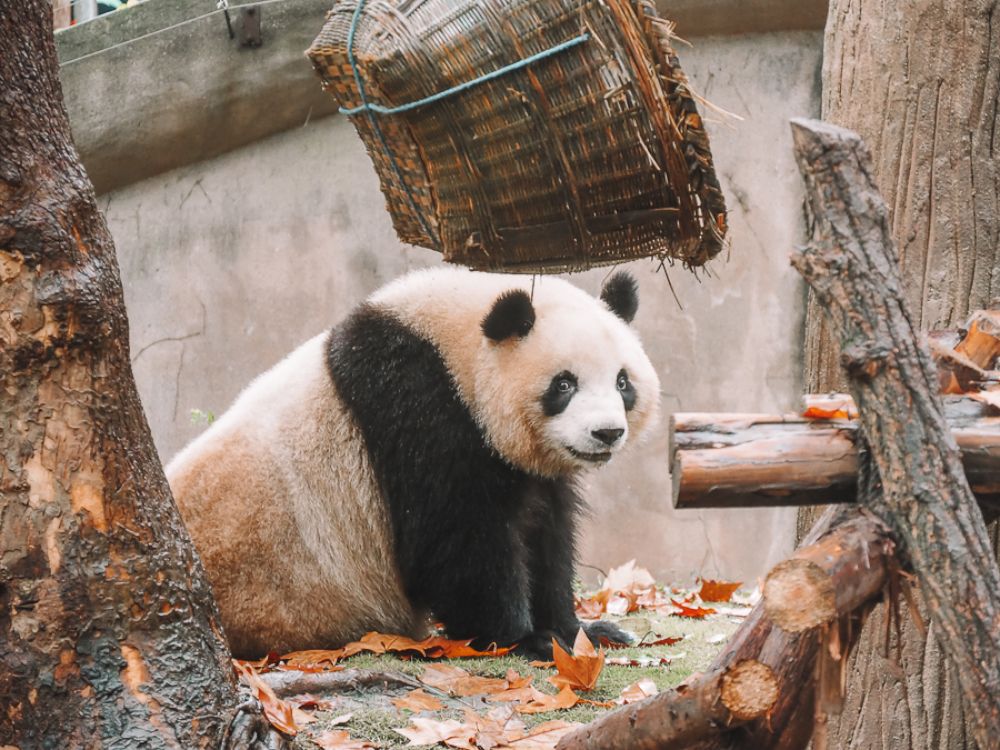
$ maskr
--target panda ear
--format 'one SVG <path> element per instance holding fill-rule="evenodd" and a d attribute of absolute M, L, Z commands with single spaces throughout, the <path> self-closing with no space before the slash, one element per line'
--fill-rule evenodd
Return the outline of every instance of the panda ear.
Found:
<path fill-rule="evenodd" d="M 536 319 L 534 309 L 529 295 L 524 290 L 516 289 L 502 293 L 495 301 L 490 311 L 480 324 L 485 337 L 497 342 L 503 341 L 513 336 L 522 338 L 530 332 Z"/>
<path fill-rule="evenodd" d="M 635 316 L 638 309 L 638 286 L 631 274 L 625 271 L 618 271 L 603 286 L 600 297 L 611 311 L 627 323 L 631 323 Z"/>

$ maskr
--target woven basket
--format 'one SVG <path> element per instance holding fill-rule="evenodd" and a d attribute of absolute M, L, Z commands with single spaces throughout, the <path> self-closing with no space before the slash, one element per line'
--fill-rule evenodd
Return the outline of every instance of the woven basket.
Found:
<path fill-rule="evenodd" d="M 413 103 L 463 84 L 475 83 L 461 91 L 399 114 L 362 110 L 351 116 L 377 169 L 397 233 L 403 241 L 439 250 L 446 260 L 478 269 L 526 272 L 576 270 L 643 257 L 680 260 L 688 267 L 700 266 L 721 250 L 726 230 L 725 205 L 713 167 L 707 135 L 671 44 L 672 24 L 657 17 L 651 0 L 362 0 L 337 0 L 318 38 L 307 52 L 328 90 L 344 109 L 363 105 L 347 44 L 354 25 L 353 54 L 368 102 L 391 108 Z M 480 77 L 535 56 L 536 62 L 484 81 Z"/>

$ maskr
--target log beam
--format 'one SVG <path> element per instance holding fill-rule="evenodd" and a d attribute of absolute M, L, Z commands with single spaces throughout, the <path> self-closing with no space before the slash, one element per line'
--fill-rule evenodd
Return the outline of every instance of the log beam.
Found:
<path fill-rule="evenodd" d="M 674 507 L 682 509 L 784 506 L 851 503 L 856 501 L 858 421 L 845 419 L 813 419 L 791 415 L 678 413 L 671 418 L 670 442 Z M 1000 513 L 1000 416 L 982 416 L 990 412 L 986 405 L 969 398 L 950 398 L 946 411 L 951 432 L 962 453 L 962 460 L 967 479 L 987 515 Z"/>

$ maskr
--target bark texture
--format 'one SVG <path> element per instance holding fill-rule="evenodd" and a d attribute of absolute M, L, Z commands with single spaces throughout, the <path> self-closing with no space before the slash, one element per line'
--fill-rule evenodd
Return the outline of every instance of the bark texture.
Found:
<path fill-rule="evenodd" d="M 774 706 L 779 694 L 778 679 L 770 668 L 753 659 L 735 661 L 720 669 L 699 676 L 673 690 L 618 709 L 567 735 L 558 742 L 557 750 L 684 750 L 700 739 L 717 736 L 724 728 L 737 726 L 764 716 Z"/>
<path fill-rule="evenodd" d="M 1000 573 L 992 554 L 986 528 L 964 474 L 960 454 L 946 422 L 931 357 L 911 319 L 903 294 L 887 212 L 873 179 L 870 154 L 856 133 L 815 121 L 794 121 L 792 128 L 797 160 L 805 179 L 808 199 L 816 221 L 813 242 L 793 257 L 793 263 L 807 281 L 824 307 L 842 349 L 841 360 L 884 491 L 874 496 L 870 508 L 888 526 L 917 574 L 942 650 L 954 664 L 973 736 L 984 749 L 1000 735 Z"/>
<path fill-rule="evenodd" d="M 129 364 L 127 323 L 114 247 L 71 139 L 58 78 L 50 5 L 46 0 L 0 0 L 0 725 L 0 745 L 20 748 L 218 748 L 233 715 L 238 696 L 215 606 L 204 572 L 174 505 L 140 405 Z M 242 733 L 246 746 L 267 732 L 244 719 Z"/>
<path fill-rule="evenodd" d="M 921 2 L 831 0 L 824 53 L 822 118 L 858 131 L 874 154 L 875 181 L 889 206 L 893 237 L 899 249 L 904 291 L 921 329 L 959 326 L 968 314 L 1000 294 L 1000 111 L 1000 14 L 997 0 L 925 0 Z M 830 724 L 831 747 L 915 750 L 955 750 L 972 746 L 956 685 L 957 674 L 941 655 L 933 622 L 927 638 L 905 618 L 890 661 L 883 652 L 886 610 L 880 606 L 869 619 L 852 664 L 844 713 Z M 835 390 L 842 381 L 836 345 L 811 294 L 807 312 L 805 383 L 812 392 Z M 815 508 L 799 512 L 800 537 L 816 518 Z M 994 551 L 1000 538 L 1000 523 L 990 527 Z"/>

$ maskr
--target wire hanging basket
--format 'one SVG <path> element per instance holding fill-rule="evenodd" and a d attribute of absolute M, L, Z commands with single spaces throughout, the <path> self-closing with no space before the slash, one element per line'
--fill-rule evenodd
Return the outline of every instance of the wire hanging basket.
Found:
<path fill-rule="evenodd" d="M 726 211 L 703 123 L 672 45 L 672 24 L 658 17 L 649 0 L 338 0 L 308 53 L 325 86 L 355 125 L 376 167 L 397 234 L 403 241 L 442 252 L 445 260 L 482 270 L 532 272 L 578 270 L 645 257 L 678 260 L 688 267 L 699 267 L 720 252 L 726 235 Z"/>

